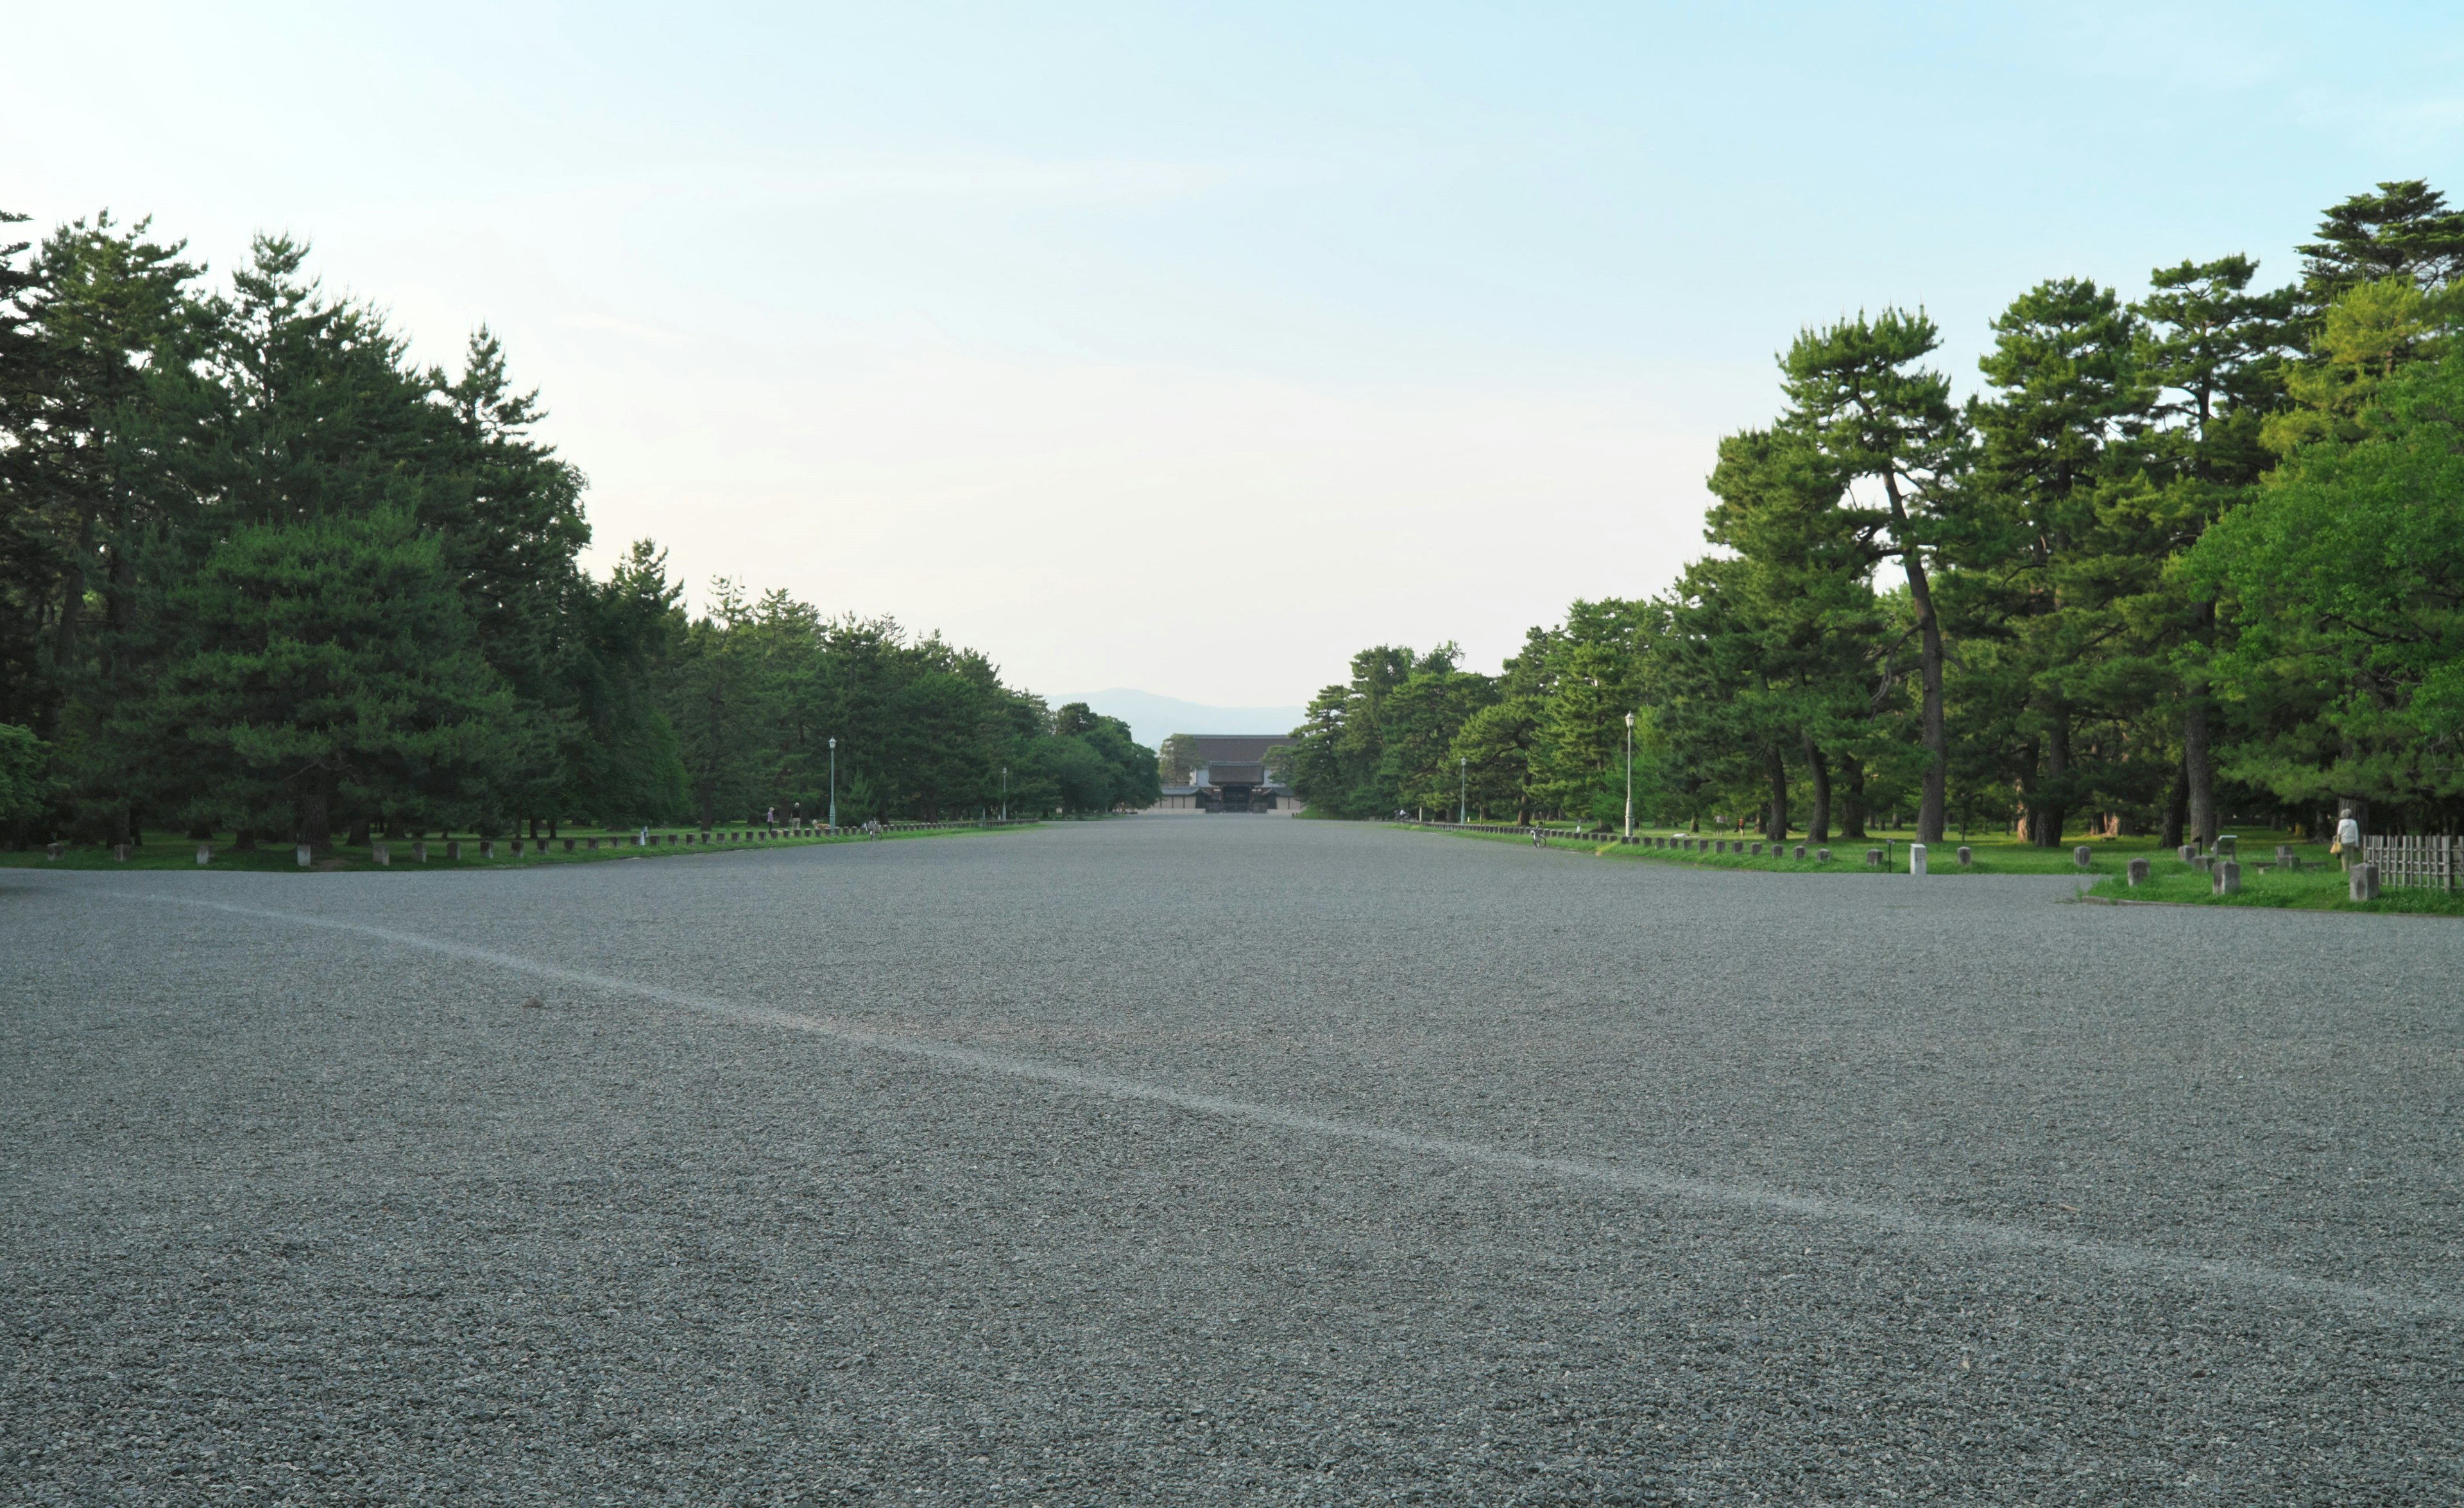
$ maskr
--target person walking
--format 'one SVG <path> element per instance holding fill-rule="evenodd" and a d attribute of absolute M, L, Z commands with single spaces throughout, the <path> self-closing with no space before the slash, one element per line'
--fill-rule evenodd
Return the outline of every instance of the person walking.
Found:
<path fill-rule="evenodd" d="M 2363 838 L 2360 825 L 2348 809 L 2338 823 L 2335 846 L 2343 860 L 2343 867 L 2346 872 L 2350 872 Z"/>

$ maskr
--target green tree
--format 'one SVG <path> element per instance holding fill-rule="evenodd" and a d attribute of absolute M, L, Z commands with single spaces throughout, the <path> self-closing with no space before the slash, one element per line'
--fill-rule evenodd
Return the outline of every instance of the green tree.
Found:
<path fill-rule="evenodd" d="M 181 628 L 157 693 L 132 708 L 143 730 L 104 725 L 121 747 L 159 749 L 187 770 L 189 814 L 255 830 L 275 825 L 288 807 L 298 841 L 329 847 L 337 810 L 405 815 L 415 823 L 493 822 L 504 815 L 526 765 L 541 755 L 514 721 L 512 692 L 480 655 L 441 542 L 400 509 L 368 514 L 242 526 L 209 551 L 193 578 L 167 588 L 166 612 Z"/>
<path fill-rule="evenodd" d="M 1456 737 L 1450 750 L 1457 764 L 1459 787 L 1466 783 L 1475 819 L 1486 820 L 1510 811 L 1516 824 L 1529 824 L 1538 813 L 1532 763 L 1539 742 L 1543 707 L 1537 697 L 1510 696 L 1485 705 L 1469 717 Z"/>
<path fill-rule="evenodd" d="M 2262 440 L 2262 426 L 2284 403 L 2284 376 L 2295 335 L 2296 289 L 2252 292 L 2258 263 L 2236 254 L 2204 263 L 2186 262 L 2151 273 L 2151 292 L 2132 307 L 2142 322 L 2141 371 L 2157 395 L 2145 446 L 2150 463 L 2147 485 L 2105 487 L 2098 499 L 2103 531 L 2143 568 L 2179 557 L 2275 463 L 2275 454 Z M 2180 734 L 2177 772 L 2163 806 L 2162 841 L 2172 848 L 2189 832 L 2211 846 L 2219 832 L 2213 764 L 2213 706 L 2205 667 L 2217 640 L 2213 600 L 2191 592 L 2180 572 L 2158 571 L 2120 592 L 2115 609 L 2126 627 L 2108 657 L 2114 675 L 2144 674 L 2155 693 L 2150 716 L 2170 715 Z"/>
<path fill-rule="evenodd" d="M 2295 707 L 2296 718 L 2254 717 L 2270 734 L 2253 740 L 2237 757 L 2240 773 L 2289 802 L 2320 802 L 2339 796 L 2419 805 L 2453 823 L 2464 793 L 2464 351 L 2391 375 L 2360 417 L 2361 438 L 2322 438 L 2300 445 L 2250 500 L 2211 526 L 2184 566 L 2200 586 L 2219 595 L 2239 634 L 2215 666 L 2224 695 L 2279 712 L 2288 691 L 2316 688 L 2316 705 Z"/>
<path fill-rule="evenodd" d="M 11 724 L 0 724 L 0 829 L 19 830 L 39 820 L 50 808 L 49 751 L 29 728 Z"/>
<path fill-rule="evenodd" d="M 1995 344 L 1979 364 L 1991 391 L 1969 404 L 1968 419 L 1978 439 L 1965 554 L 1979 568 L 1957 576 L 1953 593 L 1972 632 L 2000 640 L 1995 669 L 2015 681 L 2005 694 L 2006 762 L 2025 809 L 2026 830 L 2037 847 L 2057 847 L 2071 813 L 2110 783 L 2110 772 L 2081 760 L 2080 721 L 2127 716 L 2131 709 L 2098 706 L 2090 688 L 2115 685 L 2095 676 L 2100 651 L 2112 641 L 2116 599 L 2145 588 L 2146 562 L 2106 532 L 2097 501 L 2101 488 L 2137 464 L 2133 444 L 2147 424 L 2154 399 L 2136 365 L 2142 340 L 2137 322 L 2112 292 L 2084 279 L 2060 277 L 2030 289 L 1994 321 Z"/>
<path fill-rule="evenodd" d="M 2354 195 L 2326 211 L 2318 228 L 2319 240 L 2302 246 L 2304 283 L 2314 308 L 2321 308 L 2358 285 L 2397 277 L 2426 289 L 2446 286 L 2464 275 L 2464 212 L 2448 210 L 2444 196 L 2420 179 L 2378 183 L 2378 192 Z"/>
<path fill-rule="evenodd" d="M 1944 716 L 1945 632 L 1931 585 L 1945 546 L 1964 523 L 1959 482 L 1969 465 L 1969 442 L 1942 374 L 1914 365 L 1939 346 L 1939 330 L 1927 317 L 1888 308 L 1871 320 L 1862 315 L 1801 334 L 1781 361 L 1790 410 L 1782 423 L 1813 442 L 1824 467 L 1847 487 L 1870 481 L 1880 493 L 1879 500 L 1851 501 L 1859 537 L 1874 559 L 1896 561 L 1905 577 L 1916 621 L 1921 688 L 1920 736 L 1926 755 L 1918 825 L 1920 841 L 1939 842 L 1945 823 L 1948 746 Z"/>

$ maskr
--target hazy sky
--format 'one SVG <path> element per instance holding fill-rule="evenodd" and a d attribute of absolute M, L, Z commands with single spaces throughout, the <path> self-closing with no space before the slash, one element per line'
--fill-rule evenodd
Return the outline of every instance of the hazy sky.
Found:
<path fill-rule="evenodd" d="M 1036 690 L 1131 685 L 1210 703 L 1302 701 L 1364 644 L 1458 639 L 1486 668 L 1574 596 L 1653 593 L 1700 547 L 1701 483 L 1717 435 L 1771 414 L 1771 357 L 1802 323 L 1893 301 L 1929 306 L 1964 385 L 1992 313 L 2039 277 L 2083 274 L 2137 292 L 2150 265 L 2247 250 L 2281 279 L 2322 207 L 2383 178 L 2422 175 L 2464 197 L 2464 13 L 2452 6 L 1686 7 L 1495 5 L 937 6 L 905 1 L 861 8 L 5 6 L 0 202 L 48 222 L 99 209 L 151 214 L 224 272 L 261 228 L 307 236 L 329 286 L 385 305 L 426 359 L 449 362 L 484 320 L 553 410 L 545 432 L 588 473 L 598 563 L 635 536 L 658 538 L 698 594 L 717 573 L 978 644 Z"/>

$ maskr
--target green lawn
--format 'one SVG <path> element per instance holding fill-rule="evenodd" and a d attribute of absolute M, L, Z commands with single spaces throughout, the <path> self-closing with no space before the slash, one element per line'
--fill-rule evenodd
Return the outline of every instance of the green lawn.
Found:
<path fill-rule="evenodd" d="M 2151 837 L 2066 840 L 2058 850 L 2038 849 L 2003 835 L 1970 837 L 1971 863 L 1963 869 L 1955 857 L 1963 841 L 1954 836 L 1928 850 L 1928 878 L 1991 874 L 2066 876 L 2081 880 L 2086 898 L 2464 916 L 2464 896 L 2434 891 L 2384 889 L 2378 901 L 2357 904 L 2346 900 L 2346 876 L 2322 843 L 2295 840 L 2290 834 L 2256 829 L 2235 829 L 2243 875 L 2241 893 L 2230 898 L 2214 897 L 2208 873 L 2190 868 Z M 1550 829 L 1549 847 L 1588 852 L 1611 860 L 1769 872 L 1906 876 L 1910 831 L 1877 831 L 1868 840 L 1833 840 L 1829 864 L 1815 859 L 1811 842 L 1805 861 L 1789 856 L 1803 839 L 1792 838 L 1775 854 L 1694 852 L 1616 844 L 1605 835 Z M 1414 829 L 1484 841 L 1529 844 L 1528 835 L 1468 832 L 1435 826 Z M 2126 883 L 2126 864 L 2135 855 L 2150 859 L 2150 882 L 2133 889 Z M 2301 867 L 2287 873 L 2274 870 L 2275 850 L 2281 843 L 2292 843 Z M 1880 870 L 1865 864 L 1866 850 L 1888 847 L 1886 864 Z M 2092 851 L 2089 866 L 2078 866 L 2073 851 L 2083 842 Z M 1638 834 L 1666 835 L 1673 830 L 1638 828 Z M 1727 833 L 1731 845 L 1754 841 Z M 1691 835 L 1708 839 L 1724 835 L 1707 832 Z"/>
<path fill-rule="evenodd" d="M 633 845 L 634 833 L 573 828 L 562 832 L 545 855 L 535 853 L 527 843 L 520 858 L 510 855 L 510 840 L 499 840 L 495 860 L 480 858 L 480 840 L 463 835 L 461 860 L 448 860 L 446 839 L 428 839 L 429 858 L 424 865 L 413 860 L 410 840 L 392 842 L 392 872 L 500 869 L 509 867 L 720 854 L 752 849 L 869 841 L 865 835 L 850 832 L 832 836 L 786 836 L 733 843 Z M 0 867 L 124 871 L 156 870 L 300 873 L 293 844 L 266 845 L 249 853 L 231 850 L 232 834 L 223 832 L 214 839 L 212 861 L 200 867 L 194 858 L 198 840 L 157 837 L 133 851 L 127 861 L 115 860 L 110 848 L 91 845 L 71 846 L 59 860 L 48 859 L 41 849 L 0 854 Z M 313 872 L 380 871 L 368 849 L 337 845 L 330 855 L 316 860 Z M 1007 827 L 884 833 L 889 840 L 1019 831 L 1032 824 L 1017 823 Z M 654 829 L 654 836 L 673 832 L 680 837 L 686 829 Z M 574 853 L 563 852 L 564 836 L 577 839 Z M 604 845 L 594 852 L 584 845 L 594 836 Z M 744 832 L 743 827 L 728 827 L 715 832 Z"/>
<path fill-rule="evenodd" d="M 2255 863 L 2244 860 L 2240 893 L 2230 897 L 2215 896 L 2208 874 L 2191 870 L 2177 861 L 2153 863 L 2148 882 L 2131 888 L 2122 876 L 2101 877 L 2088 892 L 2091 898 L 2122 902 L 2156 902 L 2203 905 L 2234 905 L 2298 909 L 2464 916 L 2464 894 L 2421 889 L 2383 887 L 2378 900 L 2357 903 L 2348 900 L 2348 879 L 2342 868 L 2331 860 L 2314 867 L 2305 854 L 2303 869 L 2292 872 L 2273 870 L 2262 874 Z"/>

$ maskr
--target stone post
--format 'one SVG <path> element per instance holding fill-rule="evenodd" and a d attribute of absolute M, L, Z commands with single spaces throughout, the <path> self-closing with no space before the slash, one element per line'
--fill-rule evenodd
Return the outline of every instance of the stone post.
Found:
<path fill-rule="evenodd" d="M 2074 851 L 2074 860 L 2077 867 L 2083 869 L 2090 868 L 2093 862 L 2093 849 L 2087 845 L 2078 845 Z"/>
<path fill-rule="evenodd" d="M 297 867 L 306 868 L 310 866 L 312 859 L 312 850 L 310 845 L 302 843 L 296 846 L 296 855 Z"/>
<path fill-rule="evenodd" d="M 2147 882 L 2150 876 L 2150 863 L 2145 856 L 2134 856 L 2127 861 L 2126 867 L 2127 884 L 2133 888 Z"/>
<path fill-rule="evenodd" d="M 1807 858 L 1807 849 L 1805 845 L 1800 844 L 1795 846 L 1793 851 L 1793 857 L 1799 862 Z"/>
<path fill-rule="evenodd" d="M 2224 896 L 2237 894 L 2240 889 L 2240 867 L 2236 861 L 2231 858 L 2219 858 L 2212 870 L 2211 887 L 2213 895 Z"/>
<path fill-rule="evenodd" d="M 390 867 L 390 850 L 388 842 L 377 841 L 370 844 L 370 855 L 374 863 L 382 867 Z"/>
<path fill-rule="evenodd" d="M 46 854 L 47 859 L 55 861 L 61 859 L 64 855 L 66 847 L 65 843 L 59 842 L 53 842 L 46 845 Z"/>
<path fill-rule="evenodd" d="M 1973 861 L 1972 849 L 1964 845 L 1957 848 L 1956 853 L 1956 860 L 1960 867 L 1965 868 L 1970 867 Z"/>
<path fill-rule="evenodd" d="M 1927 873 L 1927 846 L 1923 843 L 1911 843 L 1908 852 L 1908 873 L 1913 876 L 1925 876 Z"/>
<path fill-rule="evenodd" d="M 1869 867 L 1881 867 L 1885 862 L 1883 850 L 1879 848 L 1869 848 L 1865 853 L 1865 861 Z"/>
<path fill-rule="evenodd" d="M 412 850 L 414 861 L 423 865 L 429 862 L 428 843 L 423 839 L 414 842 Z"/>
<path fill-rule="evenodd" d="M 2375 863 L 2360 862 L 2354 864 L 2348 873 L 2348 898 L 2354 901 L 2376 900 L 2380 895 L 2379 874 Z"/>
<path fill-rule="evenodd" d="M 2276 863 L 2279 866 L 2290 868 L 2295 861 L 2294 850 L 2290 844 L 2278 844 L 2276 851 Z"/>
<path fill-rule="evenodd" d="M 2216 853 L 2220 857 L 2237 857 L 2237 838 L 2235 834 L 2226 833 L 2219 835 L 2216 844 Z"/>
<path fill-rule="evenodd" d="M 128 860 L 130 852 L 130 845 L 123 843 L 116 843 L 113 847 L 113 855 L 116 861 L 124 862 Z"/>
<path fill-rule="evenodd" d="M 2184 864 L 2195 865 L 2199 857 L 2197 844 L 2183 844 L 2178 851 L 2178 856 Z"/>
<path fill-rule="evenodd" d="M 482 839 L 480 847 L 480 858 L 487 860 L 493 860 L 495 856 L 495 843 L 494 839 Z"/>
<path fill-rule="evenodd" d="M 1825 847 L 1817 850 L 1816 856 L 1817 862 L 1826 863 L 1830 862 L 1832 856 L 1830 848 Z"/>
<path fill-rule="evenodd" d="M 448 862 L 460 862 L 462 855 L 461 852 L 462 846 L 459 840 L 451 840 L 446 844 Z"/>
<path fill-rule="evenodd" d="M 567 853 L 575 852 L 576 842 L 573 837 L 567 836 L 562 838 L 563 851 Z"/>
<path fill-rule="evenodd" d="M 212 856 L 212 849 L 210 843 L 201 843 L 197 846 L 196 854 L 196 862 L 198 866 L 203 867 L 210 863 Z"/>

